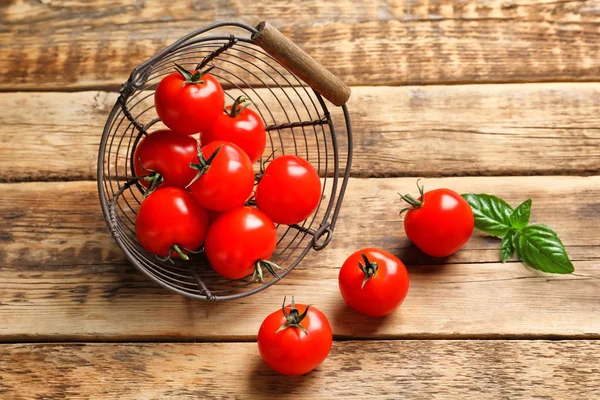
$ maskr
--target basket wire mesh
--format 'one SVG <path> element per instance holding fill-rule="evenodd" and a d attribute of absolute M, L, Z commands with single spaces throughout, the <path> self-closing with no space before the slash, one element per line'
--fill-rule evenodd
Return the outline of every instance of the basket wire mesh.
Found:
<path fill-rule="evenodd" d="M 296 267 L 309 251 L 323 249 L 331 239 L 349 177 L 352 155 L 352 135 L 348 111 L 345 105 L 341 106 L 342 115 L 337 118 L 343 123 L 345 151 L 341 152 L 332 117 L 322 96 L 304 83 L 295 75 L 244 35 L 256 33 L 255 28 L 237 22 L 225 22 L 211 25 L 187 35 L 134 69 L 128 81 L 122 86 L 118 99 L 109 116 L 102 136 L 98 158 L 98 188 L 103 211 L 113 237 L 134 265 L 157 283 L 182 295 L 196 299 L 214 301 L 239 298 L 250 295 L 266 288 L 283 278 Z M 132 156 L 138 143 L 147 133 L 164 127 L 154 111 L 153 98 L 155 89 L 162 78 L 173 72 L 174 61 L 190 70 L 210 64 L 215 66 L 211 73 L 225 87 L 226 103 L 231 104 L 240 94 L 250 98 L 254 108 L 263 119 L 267 132 L 267 145 L 261 162 L 270 155 L 294 154 L 309 160 L 318 172 L 322 181 L 322 197 L 316 211 L 303 222 L 292 226 L 278 225 L 278 246 L 271 259 L 282 268 L 275 276 L 266 274 L 263 282 L 252 281 L 249 277 L 239 280 L 231 280 L 221 277 L 213 271 L 203 254 L 193 255 L 188 263 L 177 259 L 174 263 L 162 261 L 141 247 L 135 238 L 135 216 L 146 189 L 134 178 Z M 242 31 L 240 35 L 203 35 L 210 31 L 224 27 Z"/>

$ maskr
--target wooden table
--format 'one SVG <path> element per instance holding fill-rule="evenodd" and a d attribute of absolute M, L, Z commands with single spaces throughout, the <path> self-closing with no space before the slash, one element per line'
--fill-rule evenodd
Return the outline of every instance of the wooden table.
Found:
<path fill-rule="evenodd" d="M 521 398 L 600 399 L 600 82 L 600 1 L 467 0 L 461 1 L 278 1 L 193 1 L 161 2 L 153 0 L 113 1 L 3 0 L 0 9 L 0 133 L 0 397 L 4 399 L 53 399 L 92 398 L 127 399 L 268 398 Z M 352 176 L 334 240 L 326 250 L 312 254 L 280 284 L 249 298 L 220 304 L 197 303 L 161 289 L 132 267 L 112 239 L 100 211 L 95 181 L 97 149 L 102 129 L 119 87 L 133 67 L 185 33 L 216 20 L 269 21 L 354 88 L 350 108 L 356 141 Z M 546 275 L 524 267 L 517 259 L 499 263 L 499 241 L 476 232 L 463 250 L 443 261 L 425 257 L 406 240 L 398 212 L 401 206 L 397 192 L 414 192 L 415 177 L 425 177 L 426 188 L 448 187 L 460 192 L 494 193 L 515 205 L 528 198 L 533 198 L 533 221 L 549 224 L 560 234 L 577 271 L 569 276 Z M 292 379 L 276 375 L 261 362 L 255 341 L 258 328 L 266 314 L 279 307 L 284 294 L 315 304 L 329 316 L 336 337 L 330 357 L 312 374 Z M 346 307 L 337 289 L 337 270 L 349 253 L 363 246 L 380 246 L 398 255 L 408 266 L 412 285 L 404 305 L 386 319 L 365 318 Z"/>

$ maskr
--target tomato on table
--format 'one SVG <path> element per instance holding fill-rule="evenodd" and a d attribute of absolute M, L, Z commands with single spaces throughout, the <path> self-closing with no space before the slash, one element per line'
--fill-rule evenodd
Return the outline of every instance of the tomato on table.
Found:
<path fill-rule="evenodd" d="M 400 212 L 405 212 L 404 225 L 406 234 L 413 243 L 426 254 L 436 257 L 445 257 L 455 253 L 468 241 L 474 228 L 474 216 L 470 205 L 461 195 L 449 189 L 437 189 L 424 193 L 424 187 L 416 182 L 421 196 L 417 199 L 408 194 L 400 197 L 410 205 Z"/>
<path fill-rule="evenodd" d="M 205 244 L 205 253 L 213 269 L 222 276 L 231 279 L 240 279 L 254 273 L 253 281 L 257 276 L 262 281 L 262 269 L 266 268 L 271 274 L 275 273 L 273 268 L 279 268 L 269 260 L 277 245 L 277 231 L 275 225 L 263 212 L 251 207 L 240 207 L 221 215 L 213 222 L 208 231 Z"/>
<path fill-rule="evenodd" d="M 197 157 L 197 142 L 193 137 L 177 134 L 165 129 L 155 131 L 142 138 L 136 147 L 133 158 L 135 176 L 146 176 L 146 179 L 139 179 L 140 184 L 147 188 L 156 185 L 184 188 L 189 184 L 196 175 L 196 171 L 188 166 Z"/>
<path fill-rule="evenodd" d="M 258 208 L 264 212 L 276 223 L 290 225 L 296 224 L 306 219 L 314 212 L 318 205 L 321 197 L 321 183 L 318 173 L 308 161 L 298 156 L 292 155 L 284 155 L 274 159 L 266 168 L 257 186 L 255 199 Z"/>
<path fill-rule="evenodd" d="M 187 191 L 174 187 L 160 187 L 143 200 L 137 212 L 135 223 L 136 236 L 139 242 L 145 249 L 154 254 L 163 257 L 178 257 L 188 260 L 186 253 L 200 248 L 206 235 L 209 223 L 206 211 L 198 205 Z"/>
<path fill-rule="evenodd" d="M 349 306 L 362 313 L 369 316 L 383 316 L 391 313 L 402 303 L 407 294 L 409 286 L 409 276 L 403 263 L 395 256 L 381 249 L 373 248 L 365 248 L 354 253 L 345 261 L 340 270 L 338 280 L 341 295 Z"/>
<path fill-rule="evenodd" d="M 176 72 L 170 74 L 163 78 L 156 89 L 154 97 L 156 112 L 163 123 L 177 134 L 190 135 L 205 131 L 210 127 L 218 116 L 223 112 L 224 102 L 224 92 L 218 81 L 208 73 L 212 68 L 202 71 L 189 71 L 175 63 Z"/>
<path fill-rule="evenodd" d="M 269 366 L 279 373 L 286 375 L 302 375 L 308 373 L 319 365 L 327 358 L 332 346 L 332 329 L 325 315 L 315 307 L 302 304 L 295 304 L 293 296 L 291 305 L 286 306 L 284 301 L 282 308 L 270 314 L 261 324 L 258 334 L 258 346 L 261 357 Z"/>
<path fill-rule="evenodd" d="M 189 186 L 189 190 L 196 201 L 203 207 L 210 210 L 224 212 L 244 205 L 251 195 L 254 185 L 254 172 L 250 160 L 243 150 L 234 144 L 220 141 L 215 141 L 201 148 L 196 159 L 197 163 L 191 165 L 198 171 L 197 178 Z"/>
<path fill-rule="evenodd" d="M 266 130 L 262 118 L 254 111 L 248 108 L 249 100 L 243 96 L 239 96 L 232 105 L 227 107 L 225 112 L 221 113 L 216 119 L 210 129 L 202 132 L 200 139 L 203 146 L 215 141 L 224 141 L 234 143 L 247 153 L 252 163 L 256 162 L 262 156 L 266 143 Z"/>

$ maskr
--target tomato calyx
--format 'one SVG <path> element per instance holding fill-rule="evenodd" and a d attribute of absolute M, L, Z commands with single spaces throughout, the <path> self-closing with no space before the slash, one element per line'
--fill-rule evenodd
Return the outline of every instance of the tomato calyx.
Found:
<path fill-rule="evenodd" d="M 424 185 L 419 185 L 420 178 L 416 183 L 417 187 L 419 191 L 421 200 L 415 199 L 412 195 L 408 194 L 404 195 L 398 193 L 402 200 L 408 203 L 410 206 L 405 208 L 400 211 L 399 216 L 406 212 L 410 210 L 418 209 L 422 207 L 424 203 Z"/>
<path fill-rule="evenodd" d="M 266 170 L 265 164 L 266 164 L 273 160 L 275 154 L 278 149 L 274 149 L 272 153 L 264 160 L 261 159 L 259 162 L 259 172 L 255 174 L 255 185 L 257 185 L 265 174 L 265 168 Z"/>
<path fill-rule="evenodd" d="M 137 176 L 133 179 L 142 179 L 147 182 L 151 182 L 147 189 L 144 193 L 144 199 L 155 190 L 159 187 L 158 186 L 164 181 L 163 175 L 158 172 L 151 169 L 146 168 L 141 161 L 141 159 L 138 159 L 142 169 L 150 173 L 147 175 Z"/>
<path fill-rule="evenodd" d="M 176 69 L 179 73 L 185 80 L 182 87 L 188 84 L 202 84 L 205 82 L 201 78 L 216 67 L 213 65 L 206 69 L 202 71 L 197 71 L 193 74 L 186 69 L 180 65 L 176 63 L 174 63 Z"/>
<path fill-rule="evenodd" d="M 307 335 L 308 335 L 307 330 L 300 324 L 306 316 L 311 305 L 308 305 L 301 315 L 295 307 L 295 300 L 293 295 L 292 298 L 289 314 L 286 310 L 285 306 L 286 300 L 285 296 L 282 307 L 282 311 L 286 319 L 286 323 L 285 323 L 274 333 L 277 333 L 290 327 L 294 327 L 299 329 Z"/>
<path fill-rule="evenodd" d="M 155 256 L 157 259 L 163 262 L 169 261 L 170 263 L 174 264 L 174 261 L 173 261 L 171 256 L 173 252 L 176 252 L 182 260 L 187 261 L 189 261 L 189 257 L 183 250 L 194 253 L 193 252 L 189 250 L 184 248 L 184 249 L 180 248 L 177 244 L 175 244 L 170 247 L 167 257 L 163 257 L 156 255 Z"/>
<path fill-rule="evenodd" d="M 156 172 L 151 173 L 151 174 L 144 177 L 142 178 L 146 181 L 151 183 L 150 184 L 148 188 L 144 193 L 144 197 L 146 197 L 155 190 L 156 190 L 159 185 L 163 182 L 163 177 L 160 173 Z"/>
<path fill-rule="evenodd" d="M 175 264 L 172 258 L 172 255 L 174 252 L 178 254 L 181 259 L 185 261 L 189 261 L 188 253 L 191 254 L 198 254 L 204 252 L 204 247 L 201 247 L 199 250 L 195 251 L 182 247 L 174 243 L 170 248 L 167 256 L 163 257 L 156 255 L 155 256 L 157 259 L 163 262 L 169 261 L 171 264 Z"/>
<path fill-rule="evenodd" d="M 377 262 L 371 262 L 366 255 L 367 254 L 362 253 L 361 255 L 364 261 L 364 265 L 361 261 L 358 262 L 360 270 L 366 275 L 361 285 L 361 289 L 363 289 L 368 280 L 374 276 L 375 276 L 379 266 Z"/>
<path fill-rule="evenodd" d="M 252 276 L 252 282 L 258 281 L 259 282 L 264 282 L 264 277 L 263 268 L 265 268 L 271 275 L 275 277 L 279 277 L 275 270 L 276 269 L 282 269 L 280 266 L 268 260 L 258 260 L 255 265 L 254 272 Z"/>
<path fill-rule="evenodd" d="M 211 155 L 207 160 L 203 154 L 199 143 L 198 146 L 198 155 L 197 157 L 199 161 L 198 163 L 194 163 L 190 162 L 189 167 L 198 171 L 197 175 L 192 180 L 186 187 L 186 189 L 188 188 L 197 180 L 210 169 L 211 164 L 219 152 L 223 145 L 220 145 Z"/>
<path fill-rule="evenodd" d="M 234 102 L 229 111 L 225 111 L 228 116 L 232 118 L 236 118 L 238 116 L 249 106 L 253 104 L 250 100 L 250 99 L 244 96 L 239 96 Z"/>

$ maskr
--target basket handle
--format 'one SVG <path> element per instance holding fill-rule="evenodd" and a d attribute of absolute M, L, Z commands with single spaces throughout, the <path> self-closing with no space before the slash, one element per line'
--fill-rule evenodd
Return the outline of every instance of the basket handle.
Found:
<path fill-rule="evenodd" d="M 292 72 L 304 81 L 320 94 L 337 106 L 342 106 L 348 101 L 351 91 L 348 86 L 328 70 L 320 64 L 268 22 L 264 21 L 259 23 L 256 27 L 257 32 L 253 33 L 251 39 L 264 50 Z"/>

